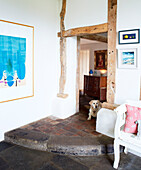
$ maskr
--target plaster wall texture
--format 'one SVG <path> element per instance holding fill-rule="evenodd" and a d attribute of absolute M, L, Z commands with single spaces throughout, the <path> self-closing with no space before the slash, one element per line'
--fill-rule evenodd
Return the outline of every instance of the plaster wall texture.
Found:
<path fill-rule="evenodd" d="M 65 20 L 65 26 L 66 30 L 69 29 L 79 27 L 89 26 L 94 25 L 102 24 L 107 22 L 108 1 L 102 0 L 97 1 L 97 0 L 75 0 L 68 0 L 67 3 L 66 13 Z M 91 46 L 89 50 L 90 50 L 90 54 L 91 58 L 90 63 L 90 68 L 93 68 L 93 60 L 94 62 L 93 53 L 93 47 Z M 67 114 L 63 113 L 63 118 L 67 117 L 67 116 L 75 113 L 73 111 L 74 107 L 73 107 L 69 109 L 69 114 Z M 71 69 L 70 68 L 71 75 L 75 76 L 76 74 L 76 69 L 75 71 L 73 75 L 73 73 Z M 76 86 L 74 86 L 72 91 L 76 91 Z M 77 53 L 77 49 L 75 46 L 74 49 L 75 53 Z M 106 48 L 105 47 L 105 45 L 103 45 L 100 49 Z M 72 102 L 77 99 L 75 97 L 71 102 L 72 104 Z M 97 49 L 97 45 L 96 48 L 94 49 Z M 72 51 L 69 52 L 72 53 Z M 77 54 L 74 55 L 77 56 Z M 73 57 L 75 56 L 73 55 L 72 55 Z M 70 71 L 68 70 L 67 70 L 68 72 Z M 68 103 L 67 105 L 69 105 Z"/>
<path fill-rule="evenodd" d="M 119 45 L 117 41 L 117 61 L 118 59 L 118 50 L 123 48 L 124 49 L 137 48 L 137 68 L 135 69 L 119 69 L 117 66 L 116 73 L 116 88 L 115 103 L 116 103 L 120 104 L 125 102 L 127 100 L 139 100 L 140 96 L 140 87 L 141 67 L 141 48 L 140 44 L 133 44 L 123 45 Z M 132 0 L 127 0 L 121 1 L 123 0 L 118 0 L 117 19 L 117 39 L 118 41 L 118 31 L 122 30 L 141 29 L 141 23 L 139 22 L 141 14 L 140 5 L 141 7 L 141 2 L 140 0 L 136 0 L 136 5 L 136 6 L 134 9 L 133 7 L 135 4 L 135 2 Z"/>
<path fill-rule="evenodd" d="M 35 96 L 31 98 L 25 99 L 9 102 L 4 103 L 0 103 L 0 140 L 2 140 L 4 132 L 8 131 L 26 124 L 42 118 L 52 114 L 52 109 L 53 105 L 52 102 L 57 93 L 59 79 L 57 73 L 59 69 L 59 59 L 58 55 L 59 47 L 59 40 L 57 37 L 57 33 L 59 30 L 59 17 L 58 0 L 41 0 L 43 1 L 35 0 L 23 0 L 25 1 L 19 0 L 0 0 L 1 5 L 0 6 L 0 19 L 6 20 L 23 24 L 34 26 L 35 30 L 35 41 L 34 53 L 35 67 L 34 71 L 35 77 L 34 76 L 35 82 Z"/>
<path fill-rule="evenodd" d="M 64 93 L 69 95 L 68 96 L 67 98 L 60 98 L 58 97 L 54 98 L 53 102 L 54 106 L 52 109 L 52 112 L 54 116 L 62 118 L 66 118 L 76 113 L 76 78 L 77 60 L 77 37 L 69 37 L 71 38 L 67 38 L 67 54 L 66 61 L 67 65 L 66 70 L 66 82 L 65 89 Z M 59 74 L 58 76 L 60 76 Z"/>
<path fill-rule="evenodd" d="M 117 58 L 116 58 L 118 61 L 118 49 L 125 48 L 137 48 L 137 68 L 135 69 L 119 69 L 117 65 L 116 70 L 116 86 L 115 103 L 119 104 L 124 103 L 127 99 L 134 100 L 139 100 L 140 96 L 140 88 L 141 66 L 141 58 L 140 60 L 141 49 L 140 44 L 136 44 L 120 45 L 118 43 L 118 31 L 122 30 L 135 29 L 140 29 L 141 25 L 140 21 L 139 23 L 141 13 L 140 9 L 141 3 L 141 1 L 139 0 L 136 1 L 136 8 L 133 8 L 134 4 L 135 5 L 133 0 L 123 0 L 125 1 L 118 0 L 117 9 Z M 65 21 L 66 29 L 74 28 L 77 27 L 95 25 L 104 23 L 108 21 L 107 17 L 108 7 L 108 1 L 95 1 L 87 0 L 89 1 L 72 0 L 68 0 L 67 5 L 67 11 Z M 90 67 L 93 67 L 93 62 L 91 59 L 90 63 Z M 78 6 L 80 7 L 78 11 Z"/>
<path fill-rule="evenodd" d="M 108 0 L 68 0 L 67 3 L 67 11 L 65 19 L 65 23 L 66 29 L 70 29 L 72 28 L 88 26 L 102 24 L 107 22 L 107 18 L 108 4 Z"/>
<path fill-rule="evenodd" d="M 31 98 L 0 104 L 0 140 L 3 140 L 3 133 L 7 131 L 18 127 L 52 114 L 64 118 L 75 113 L 76 109 L 76 82 L 77 50 L 77 41 L 76 37 L 68 38 L 67 41 L 67 79 L 65 92 L 70 96 L 66 99 L 57 98 L 56 96 L 59 88 L 60 65 L 59 50 L 59 40 L 56 35 L 59 30 L 59 20 L 60 6 L 61 4 L 59 0 L 42 0 L 42 4 L 40 0 L 12 0 L 6 0 L 4 1 L 0 0 L 1 4 L 0 9 L 0 15 L 2 19 L 24 24 L 31 25 L 35 27 L 35 68 L 34 72 L 35 74 L 35 96 Z M 107 15 L 108 1 L 102 0 L 68 0 L 67 5 L 67 11 L 65 20 L 66 28 L 67 29 L 75 27 L 94 25 L 101 24 L 107 22 Z M 140 86 L 141 58 L 140 60 L 141 49 L 140 44 L 119 46 L 117 42 L 117 49 L 122 48 L 138 48 L 138 68 L 133 70 L 125 69 L 117 69 L 116 80 L 116 94 L 115 99 L 116 103 L 123 103 L 126 99 L 139 100 Z M 141 13 L 140 8 L 141 4 L 141 0 L 136 0 L 136 7 L 137 8 L 133 8 L 135 4 L 134 0 L 123 0 L 125 1 L 118 0 L 118 10 L 117 31 L 126 29 L 141 28 L 141 23 L 139 22 Z"/>
<path fill-rule="evenodd" d="M 108 1 L 102 0 L 96 1 L 98 0 L 71 0 L 67 0 L 66 10 L 66 14 L 64 22 L 65 24 L 65 30 L 78 27 L 94 25 L 106 23 L 107 21 L 107 15 Z M 54 98 L 53 103 L 55 103 L 57 107 L 53 107 L 53 108 L 52 112 L 54 116 L 59 116 L 57 117 L 65 118 L 76 113 L 76 78 L 77 58 L 77 39 L 78 38 L 75 37 L 71 38 L 67 38 L 67 80 L 65 90 L 69 96 L 68 98 L 64 99 L 58 98 Z M 62 0 L 60 2 L 59 9 L 61 12 L 61 8 Z M 60 73 L 57 75 L 60 76 Z"/>

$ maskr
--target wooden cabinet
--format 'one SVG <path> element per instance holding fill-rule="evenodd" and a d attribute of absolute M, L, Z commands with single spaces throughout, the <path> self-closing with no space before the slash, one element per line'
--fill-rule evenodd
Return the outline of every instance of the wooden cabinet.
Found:
<path fill-rule="evenodd" d="M 106 97 L 107 85 L 107 77 L 102 77 L 90 76 L 84 75 L 84 94 L 86 94 L 95 98 L 96 99 L 100 100 L 101 101 L 106 101 Z"/>

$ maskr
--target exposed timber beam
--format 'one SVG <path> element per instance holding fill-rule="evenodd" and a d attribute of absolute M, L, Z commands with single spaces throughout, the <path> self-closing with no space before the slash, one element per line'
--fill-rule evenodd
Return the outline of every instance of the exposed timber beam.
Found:
<path fill-rule="evenodd" d="M 80 36 L 86 35 L 89 34 L 87 35 L 94 34 L 103 33 L 108 32 L 108 24 L 106 23 L 102 24 L 93 26 L 82 27 L 71 29 L 64 31 L 58 33 L 58 37 L 62 37 L 60 36 L 65 37 Z"/>
<path fill-rule="evenodd" d="M 65 32 L 64 17 L 65 19 L 66 9 L 66 0 L 63 0 L 62 3 L 62 9 L 60 15 L 60 29 L 61 33 L 59 34 L 61 34 L 60 39 L 60 59 L 61 69 L 61 73 L 59 83 L 59 93 L 56 95 L 59 97 L 64 98 L 68 97 L 68 94 L 64 94 L 64 92 L 66 81 L 66 38 L 62 37 L 62 34 L 64 30 Z"/>
<path fill-rule="evenodd" d="M 102 104 L 102 108 L 104 108 L 112 110 L 116 109 L 119 105 L 120 107 L 120 105 L 108 103 L 107 102 L 103 102 Z"/>
<path fill-rule="evenodd" d="M 65 29 L 64 21 L 66 12 L 66 0 L 62 0 L 62 9 L 60 15 L 60 30 L 62 34 L 62 31 L 66 30 Z"/>
<path fill-rule="evenodd" d="M 116 69 L 116 29 L 117 13 L 117 0 L 108 0 L 108 72 L 107 89 L 107 102 L 110 103 L 114 103 L 115 95 L 115 89 L 116 83 L 115 85 Z"/>
<path fill-rule="evenodd" d="M 107 37 L 94 34 L 92 35 L 88 35 L 82 36 L 79 38 L 84 38 L 85 39 L 98 41 L 102 42 L 107 43 L 108 41 Z"/>

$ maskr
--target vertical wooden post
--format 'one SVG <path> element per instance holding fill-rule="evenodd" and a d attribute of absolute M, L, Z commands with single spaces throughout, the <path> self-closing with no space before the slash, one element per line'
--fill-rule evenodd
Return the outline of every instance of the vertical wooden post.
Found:
<path fill-rule="evenodd" d="M 80 82 L 80 37 L 77 37 L 77 63 L 76 78 L 76 112 L 79 112 L 79 96 Z"/>
<path fill-rule="evenodd" d="M 65 98 L 69 95 L 68 94 L 64 94 L 65 87 L 66 81 L 66 38 L 62 37 L 62 34 L 64 30 L 65 32 L 64 17 L 65 19 L 66 9 L 66 0 L 63 0 L 62 3 L 62 9 L 60 15 L 60 30 L 61 34 L 60 41 L 60 59 L 61 69 L 61 73 L 59 83 L 59 93 L 57 95 L 58 97 Z"/>
<path fill-rule="evenodd" d="M 107 102 L 110 103 L 114 103 L 115 93 L 115 85 L 116 67 L 116 29 L 117 13 L 117 0 L 108 0 L 108 72 L 107 89 Z"/>

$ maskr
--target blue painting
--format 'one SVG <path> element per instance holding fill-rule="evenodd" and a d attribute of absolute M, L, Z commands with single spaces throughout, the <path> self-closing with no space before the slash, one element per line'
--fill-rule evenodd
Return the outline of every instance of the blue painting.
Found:
<path fill-rule="evenodd" d="M 136 39 L 136 34 L 135 33 L 133 34 L 123 34 L 123 40 Z"/>
<path fill-rule="evenodd" d="M 15 87 L 23 85 L 25 85 L 26 73 L 26 38 L 14 37 L 12 36 L 0 35 L 0 88 L 11 87 Z"/>
<path fill-rule="evenodd" d="M 130 51 L 132 52 L 122 52 L 122 64 L 130 65 L 134 65 L 135 59 L 135 58 L 134 54 L 135 56 L 134 51 Z"/>

